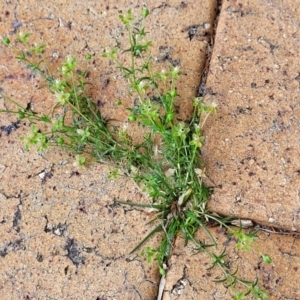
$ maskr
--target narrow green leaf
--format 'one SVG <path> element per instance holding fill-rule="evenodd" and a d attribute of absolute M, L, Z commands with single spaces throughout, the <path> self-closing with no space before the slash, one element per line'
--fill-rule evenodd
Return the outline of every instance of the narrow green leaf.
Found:
<path fill-rule="evenodd" d="M 160 225 L 159 225 L 153 229 L 147 236 L 146 234 L 146 237 L 142 239 L 142 240 L 131 252 L 130 250 L 130 254 L 131 254 L 141 247 L 149 238 L 157 232 L 158 232 L 162 230 L 162 226 Z"/>
<path fill-rule="evenodd" d="M 149 14 L 149 10 L 145 8 L 145 9 L 142 10 L 142 15 L 145 19 Z"/>
<path fill-rule="evenodd" d="M 165 207 L 164 205 L 150 204 L 146 204 L 138 203 L 128 202 L 116 200 L 113 201 L 120 204 L 123 204 L 132 206 L 148 208 L 153 208 L 158 210 L 166 208 Z"/>
<path fill-rule="evenodd" d="M 3 37 L 2 39 L 2 43 L 6 46 L 8 46 L 10 43 L 10 39 L 7 37 Z"/>

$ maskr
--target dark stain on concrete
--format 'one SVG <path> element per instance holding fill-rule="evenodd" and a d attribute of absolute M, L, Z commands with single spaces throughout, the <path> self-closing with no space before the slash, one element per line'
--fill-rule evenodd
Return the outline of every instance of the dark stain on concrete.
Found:
<path fill-rule="evenodd" d="M 78 267 L 80 264 L 84 264 L 85 263 L 85 259 L 82 255 L 81 257 L 81 247 L 76 243 L 74 239 L 68 239 L 64 248 L 68 252 L 67 257 L 71 260 L 74 265 Z"/>

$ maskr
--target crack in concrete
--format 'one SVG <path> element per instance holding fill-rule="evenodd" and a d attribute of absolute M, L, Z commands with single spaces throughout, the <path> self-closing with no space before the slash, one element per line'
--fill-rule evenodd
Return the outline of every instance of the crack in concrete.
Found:
<path fill-rule="evenodd" d="M 13 221 L 13 227 L 19 234 L 20 230 L 20 223 L 22 216 L 21 212 L 22 202 L 21 197 L 19 200 L 19 205 L 18 203 L 17 208 L 14 214 Z"/>
<path fill-rule="evenodd" d="M 208 40 L 206 50 L 206 59 L 205 64 L 200 80 L 198 91 L 198 97 L 204 97 L 207 93 L 208 95 L 208 91 L 206 91 L 206 82 L 209 71 L 210 62 L 212 55 L 214 43 L 215 36 L 218 24 L 218 21 L 221 10 L 221 6 L 222 2 L 221 0 L 217 0 L 217 9 L 216 9 L 212 28 L 207 30 Z"/>
<path fill-rule="evenodd" d="M 18 4 L 16 4 L 14 8 L 14 20 L 12 24 L 13 30 L 11 33 L 12 34 L 16 34 L 20 27 L 22 27 L 23 23 L 22 25 L 22 22 L 19 21 L 17 15 L 17 10 Z"/>
<path fill-rule="evenodd" d="M 143 297 L 142 296 L 136 287 L 137 286 L 132 285 L 128 286 L 127 272 L 124 272 L 124 277 L 123 286 L 127 287 L 124 289 L 127 291 L 131 291 L 131 290 L 135 291 L 136 295 L 138 295 L 139 299 L 142 300 L 143 300 Z M 144 275 L 145 277 L 145 274 Z"/>
<path fill-rule="evenodd" d="M 19 239 L 13 242 L 11 241 L 4 245 L 3 245 L 1 250 L 0 251 L 0 257 L 4 257 L 11 251 L 24 250 L 25 248 L 23 243 L 23 239 Z"/>
<path fill-rule="evenodd" d="M 213 94 L 212 90 L 206 90 L 206 81 L 208 74 L 210 61 L 213 49 L 214 41 L 215 34 L 219 17 L 221 10 L 222 0 L 217 0 L 217 10 L 216 8 L 213 24 L 213 28 L 209 31 L 210 28 L 208 26 L 206 33 L 208 36 L 208 41 L 206 49 L 206 57 L 205 66 L 202 72 L 199 85 L 198 92 L 198 97 L 202 97 L 205 95 L 210 93 Z M 175 293 L 179 297 L 180 295 L 188 284 L 197 292 L 197 290 L 193 287 L 191 282 L 186 278 L 187 266 L 184 264 L 183 275 L 175 284 L 170 291 L 164 289 L 163 293 L 167 292 L 174 295 Z M 187 28 L 188 36 L 190 41 L 195 37 L 199 28 L 201 24 L 197 25 L 192 25 Z M 168 59 L 168 57 L 165 58 Z M 205 28 L 205 23 L 204 26 Z"/>

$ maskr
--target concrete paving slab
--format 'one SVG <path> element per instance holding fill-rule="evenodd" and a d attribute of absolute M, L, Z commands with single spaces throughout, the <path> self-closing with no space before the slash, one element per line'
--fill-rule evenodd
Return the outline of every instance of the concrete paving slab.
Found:
<path fill-rule="evenodd" d="M 133 200 L 143 202 L 139 190 L 129 181 L 114 181 L 107 179 L 108 168 L 98 165 L 92 166 L 88 169 L 78 169 L 74 167 L 68 155 L 61 153 L 61 157 L 69 162 L 63 165 L 55 164 L 52 169 L 52 176 L 44 184 L 39 176 L 33 176 L 28 166 L 37 162 L 41 165 L 45 164 L 45 159 L 35 153 L 27 152 L 21 154 L 13 150 L 20 149 L 21 145 L 15 142 L 16 149 L 10 147 L 8 141 L 16 139 L 19 132 L 15 132 L 15 136 L 1 137 L 4 147 L 0 160 L 8 166 L 0 178 L 1 184 L 1 243 L 0 254 L 2 263 L 0 269 L 0 289 L 2 299 L 68 299 L 93 299 L 104 297 L 104 299 L 117 299 L 122 295 L 127 299 L 153 299 L 156 295 L 159 275 L 155 265 L 147 264 L 138 252 L 130 256 L 129 253 L 146 233 L 148 229 L 144 224 L 147 218 L 146 212 L 121 207 L 114 204 L 114 199 Z M 11 163 L 18 167 L 18 177 L 12 172 Z M 155 246 L 159 241 L 154 239 L 151 244 Z M 116 190 L 117 185 L 122 191 Z M 29 165 L 24 165 L 24 160 Z"/>
<path fill-rule="evenodd" d="M 299 5 L 292 0 L 276 1 L 238 1 L 223 1 L 206 88 L 206 100 L 218 104 L 218 113 L 209 119 L 205 127 L 206 141 L 203 151 L 203 156 L 207 166 L 207 174 L 210 179 L 209 184 L 216 186 L 209 207 L 220 214 L 238 216 L 245 219 L 251 219 L 261 224 L 296 231 L 300 231 L 300 198 L 299 121 L 299 98 L 300 92 L 299 83 L 300 73 L 299 47 L 300 33 L 299 29 L 300 17 Z"/>
<path fill-rule="evenodd" d="M 217 228 L 211 228 L 211 231 L 218 241 L 219 247 L 219 254 L 223 251 L 223 247 L 226 247 L 228 255 L 226 258 L 231 262 L 230 265 L 232 272 L 238 267 L 238 273 L 241 279 L 253 281 L 257 276 L 260 288 L 263 288 L 269 295 L 269 300 L 288 299 L 300 299 L 299 285 L 300 275 L 300 259 L 299 252 L 300 240 L 292 237 L 275 234 L 267 234 L 263 232 L 258 232 L 258 239 L 253 243 L 249 252 L 243 250 L 237 250 L 235 246 L 236 242 L 228 237 L 223 229 Z M 184 239 L 178 238 L 174 246 L 174 252 L 170 261 L 170 266 L 167 276 L 167 283 L 164 292 L 163 300 L 180 299 L 222 299 L 226 300 L 233 299 L 233 295 L 232 290 L 226 289 L 222 283 L 214 283 L 212 280 L 223 278 L 221 271 L 216 268 L 208 270 L 211 265 L 211 261 L 205 253 L 198 253 L 194 256 L 193 246 L 188 247 L 184 247 Z M 272 259 L 271 264 L 263 264 L 260 254 L 269 254 Z M 197 238 L 202 241 L 207 239 L 203 231 L 198 233 Z"/>
<path fill-rule="evenodd" d="M 298 175 L 298 132 L 299 60 L 297 56 L 299 48 L 299 10 L 293 1 L 254 1 L 248 2 L 224 1 L 219 20 L 213 53 L 205 89 L 207 103 L 215 101 L 218 105 L 218 115 L 209 118 L 205 129 L 206 141 L 203 151 L 207 167 L 207 183 L 216 187 L 210 203 L 210 209 L 221 214 L 251 219 L 261 224 L 292 230 L 300 230 L 297 221 L 299 203 L 298 192 L 299 188 Z M 219 250 L 226 246 L 232 270 L 239 266 L 239 273 L 244 280 L 251 280 L 257 277 L 261 286 L 267 291 L 271 300 L 284 299 L 300 299 L 299 286 L 299 233 L 283 235 L 260 232 L 250 252 L 238 251 L 235 247 L 235 241 L 229 239 L 224 230 L 217 228 L 210 228 L 219 243 Z M 210 259 L 203 253 L 194 254 L 193 245 L 185 248 L 183 238 L 178 238 L 174 246 L 173 254 L 169 263 L 163 300 L 178 299 L 232 299 L 233 294 L 221 284 L 216 284 L 211 281 L 222 275 L 218 270 L 207 270 L 211 264 Z M 264 265 L 261 260 L 260 253 L 271 255 L 272 261 L 271 265 Z M 198 239 L 205 240 L 207 236 L 202 232 L 197 232 Z"/>
<path fill-rule="evenodd" d="M 26 122 L 15 123 L 15 116 L 1 114 L 0 121 L 1 130 L 0 137 L 0 233 L 1 237 L 0 252 L 0 289 L 1 299 L 131 299 L 155 299 L 160 278 L 155 264 L 147 264 L 138 252 L 132 255 L 127 254 L 150 229 L 144 225 L 149 216 L 141 210 L 115 205 L 113 199 L 145 202 L 137 188 L 128 180 L 113 181 L 107 178 L 108 166 L 92 165 L 84 169 L 73 166 L 75 155 L 54 149 L 38 154 L 33 151 L 27 152 L 18 138 L 25 136 L 30 126 Z M 215 13 L 215 1 L 204 0 L 200 2 L 188 1 L 166 1 L 160 4 L 155 1 L 86 1 L 61 1 L 11 0 L 0 3 L 0 35 L 7 35 L 13 40 L 18 30 L 32 33 L 33 42 L 45 42 L 49 49 L 46 55 L 51 61 L 51 69 L 54 73 L 66 55 L 76 55 L 81 62 L 87 53 L 95 54 L 90 79 L 93 84 L 89 91 L 92 98 L 96 101 L 106 117 L 126 121 L 127 110 L 115 104 L 115 99 L 120 98 L 126 106 L 133 106 L 133 100 L 127 94 L 127 85 L 120 74 L 108 61 L 100 59 L 105 46 L 125 48 L 127 44 L 124 29 L 117 16 L 131 7 L 136 14 L 146 5 L 151 11 L 147 25 L 149 36 L 153 41 L 153 55 L 159 69 L 178 64 L 185 75 L 180 80 L 178 89 L 181 96 L 178 102 L 181 118 L 186 118 L 191 110 L 191 97 L 196 95 L 206 56 L 206 48 Z M 0 68 L 0 84 L 1 92 L 24 105 L 30 103 L 35 111 L 50 111 L 53 105 L 53 97 L 44 89 L 37 89 L 43 82 L 38 76 L 34 76 L 14 59 L 14 55 L 7 49 L 1 47 Z M 153 247 L 159 243 L 158 238 L 150 242 Z M 0 99 L 1 109 L 5 103 Z"/>

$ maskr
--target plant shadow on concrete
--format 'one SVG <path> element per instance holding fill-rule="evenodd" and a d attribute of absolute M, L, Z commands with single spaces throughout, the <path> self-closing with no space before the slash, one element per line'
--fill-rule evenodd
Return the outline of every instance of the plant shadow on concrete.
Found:
<path fill-rule="evenodd" d="M 133 141 L 126 126 L 121 128 L 111 125 L 109 120 L 105 119 L 86 91 L 88 69 L 79 71 L 76 57 L 68 56 L 55 75 L 50 72 L 45 57 L 45 45 L 30 45 L 29 34 L 20 32 L 14 43 L 4 36 L 2 43 L 16 53 L 16 57 L 35 73 L 40 75 L 56 100 L 51 114 L 41 114 L 32 110 L 30 106 L 24 107 L 5 95 L 1 95 L 4 100 L 6 109 L 1 112 L 17 115 L 18 120 L 27 119 L 31 125 L 31 130 L 23 140 L 27 149 L 34 145 L 39 152 L 51 146 L 58 146 L 76 153 L 76 162 L 79 166 L 92 161 L 111 164 L 110 177 L 129 176 L 137 183 L 144 195 L 150 199 L 149 204 L 115 201 L 121 205 L 128 205 L 142 207 L 153 213 L 154 218 L 148 222 L 153 226 L 149 233 L 131 252 L 139 249 L 157 232 L 162 232 L 162 239 L 159 248 L 146 247 L 141 253 L 149 262 L 156 261 L 162 276 L 165 276 L 168 266 L 168 259 L 172 252 L 172 246 L 176 236 L 182 234 L 186 243 L 194 243 L 196 251 L 205 252 L 212 260 L 211 268 L 218 267 L 222 270 L 223 278 L 215 278 L 215 282 L 221 282 L 232 289 L 235 299 L 243 299 L 248 295 L 258 299 L 264 299 L 268 297 L 265 291 L 259 287 L 257 279 L 249 282 L 238 277 L 238 270 L 231 270 L 230 264 L 226 258 L 226 249 L 219 250 L 215 239 L 210 232 L 208 225 L 215 224 L 225 227 L 228 233 L 236 238 L 238 248 L 249 250 L 249 245 L 255 237 L 255 232 L 246 233 L 240 226 L 238 230 L 228 226 L 229 219 L 212 214 L 207 208 L 207 203 L 211 190 L 204 185 L 205 168 L 201 159 L 201 149 L 204 139 L 202 128 L 208 116 L 212 113 L 217 113 L 215 104 L 206 105 L 201 98 L 193 98 L 193 112 L 189 121 L 178 121 L 176 117 L 176 107 L 174 103 L 177 96 L 176 83 L 181 73 L 178 66 L 171 66 L 169 70 L 163 70 L 157 73 L 153 71 L 149 48 L 152 42 L 146 40 L 144 21 L 149 13 L 148 9 L 143 9 L 139 20 L 135 19 L 130 9 L 119 17 L 128 30 L 129 46 L 121 55 L 130 55 L 130 65 L 122 65 L 118 48 L 107 49 L 102 56 L 115 63 L 128 81 L 130 95 L 137 100 L 134 108 L 128 108 L 128 120 L 145 129 L 141 141 Z M 210 242 L 195 240 L 195 234 L 198 229 L 204 230 Z M 48 128 L 42 131 L 37 125 L 41 123 Z M 93 55 L 86 55 L 86 66 Z M 264 256 L 265 263 L 270 262 L 269 256 Z M 118 105 L 123 105 L 121 100 L 117 100 Z"/>

